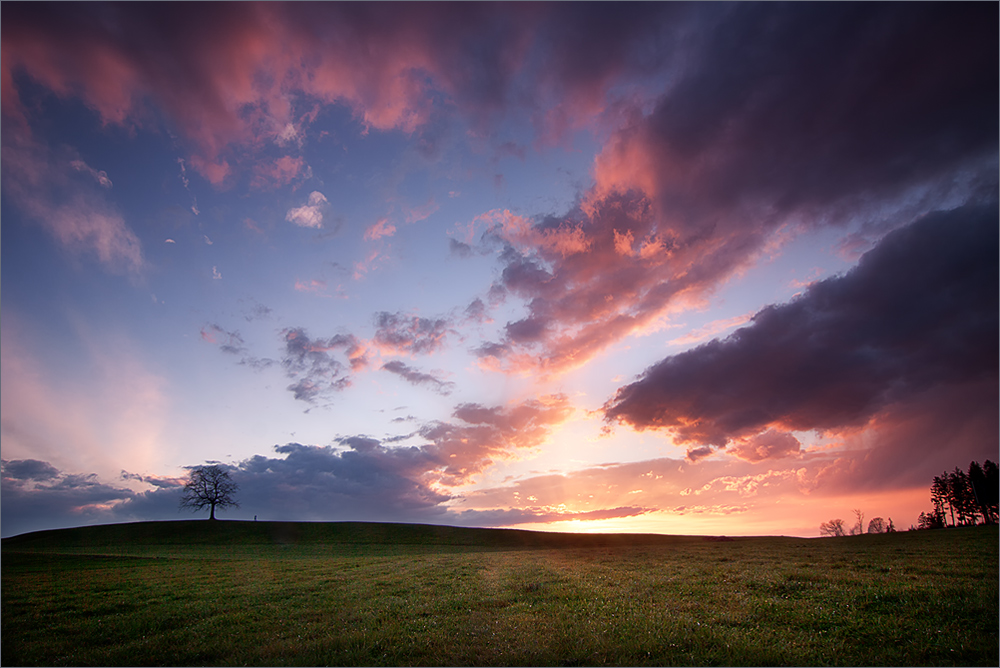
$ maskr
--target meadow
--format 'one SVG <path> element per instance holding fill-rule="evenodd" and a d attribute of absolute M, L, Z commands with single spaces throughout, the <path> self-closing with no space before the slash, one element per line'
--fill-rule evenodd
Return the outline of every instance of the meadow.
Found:
<path fill-rule="evenodd" d="M 2 540 L 1 662 L 8 665 L 998 665 L 998 527 L 994 526 L 813 539 L 770 537 L 719 539 L 685 536 L 568 534 L 384 524 L 187 521 L 139 523 L 39 532 Z"/>

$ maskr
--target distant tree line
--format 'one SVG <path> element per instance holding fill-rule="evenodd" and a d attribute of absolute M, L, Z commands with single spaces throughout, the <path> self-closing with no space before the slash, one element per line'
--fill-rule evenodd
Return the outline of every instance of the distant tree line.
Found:
<path fill-rule="evenodd" d="M 849 528 L 842 519 L 834 519 L 820 524 L 820 532 L 822 536 L 835 536 L 858 535 L 865 533 L 864 512 L 859 509 L 854 509 L 855 523 Z M 891 518 L 887 520 L 881 517 L 874 517 L 868 523 L 866 532 L 870 534 L 879 533 L 891 533 L 897 531 Z"/>
<path fill-rule="evenodd" d="M 957 467 L 952 471 L 934 477 L 931 487 L 931 500 L 934 508 L 930 513 L 920 513 L 917 526 L 910 525 L 910 530 L 942 528 L 949 526 L 969 526 L 979 524 L 998 524 L 998 501 L 1000 497 L 1000 485 L 998 481 L 998 465 L 987 459 L 982 465 L 974 461 L 970 463 L 968 473 Z M 854 509 L 855 522 L 849 527 L 843 519 L 833 519 L 820 525 L 821 536 L 836 536 L 857 535 L 865 533 L 864 514 L 860 509 Z M 867 524 L 867 533 L 887 533 L 896 531 L 891 518 L 887 520 L 876 516 Z"/>
<path fill-rule="evenodd" d="M 987 459 L 982 465 L 974 461 L 970 463 L 968 473 L 957 467 L 952 471 L 934 477 L 931 487 L 931 501 L 934 507 L 930 513 L 921 513 L 918 519 L 917 529 L 931 529 L 949 526 L 967 526 L 979 524 L 996 524 L 998 520 L 998 501 L 1000 501 L 1000 479 L 998 479 L 998 465 Z"/>

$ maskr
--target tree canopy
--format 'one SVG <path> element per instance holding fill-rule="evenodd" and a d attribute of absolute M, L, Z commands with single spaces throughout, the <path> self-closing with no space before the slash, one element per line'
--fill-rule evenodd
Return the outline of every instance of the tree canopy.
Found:
<path fill-rule="evenodd" d="M 215 508 L 240 507 L 233 496 L 238 489 L 238 484 L 231 479 L 229 471 L 218 465 L 206 465 L 192 469 L 180 503 L 180 508 L 188 507 L 195 511 L 202 510 L 206 507 L 210 508 L 210 520 L 215 520 Z"/>

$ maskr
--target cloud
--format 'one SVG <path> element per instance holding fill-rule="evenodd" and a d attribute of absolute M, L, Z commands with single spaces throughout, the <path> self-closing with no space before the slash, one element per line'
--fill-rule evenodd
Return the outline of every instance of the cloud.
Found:
<path fill-rule="evenodd" d="M 148 475 L 144 476 L 139 474 L 130 473 L 123 470 L 121 473 L 121 480 L 132 480 L 148 484 L 161 489 L 177 489 L 185 486 L 187 481 L 185 478 L 169 477 Z"/>
<path fill-rule="evenodd" d="M 204 326 L 200 333 L 202 340 L 218 346 L 221 352 L 240 357 L 239 365 L 248 366 L 258 371 L 269 367 L 275 363 L 272 359 L 256 357 L 250 354 L 244 340 L 238 331 L 228 331 L 216 324 L 212 324 Z M 245 317 L 248 322 L 257 316 L 255 310 L 254 315 Z M 269 309 L 262 314 L 266 316 Z"/>
<path fill-rule="evenodd" d="M 925 212 L 982 199 L 996 187 L 998 66 L 989 33 L 997 10 L 926 5 L 905 14 L 892 5 L 702 5 L 686 16 L 694 30 L 684 38 L 683 57 L 662 64 L 671 79 L 658 98 L 622 114 L 593 165 L 594 184 L 566 214 L 529 218 L 498 210 L 483 215 L 484 244 L 500 250 L 501 276 L 493 286 L 524 302 L 529 313 L 499 343 L 507 353 L 490 361 L 494 368 L 508 371 L 558 374 L 582 364 L 620 339 L 657 330 L 672 311 L 702 297 L 782 241 L 802 232 L 834 226 L 854 226 L 879 236 Z M 537 336 L 520 337 L 527 322 Z"/>
<path fill-rule="evenodd" d="M 797 455 L 800 451 L 800 442 L 791 434 L 771 429 L 736 442 L 728 449 L 731 454 L 751 462 L 758 462 L 767 459 L 777 459 Z"/>
<path fill-rule="evenodd" d="M 318 279 L 311 279 L 308 281 L 303 281 L 296 279 L 294 285 L 294 289 L 299 292 L 309 293 L 326 296 L 327 285 L 325 281 Z"/>
<path fill-rule="evenodd" d="M 37 481 L 51 480 L 59 475 L 59 471 L 47 462 L 30 459 L 25 460 L 14 460 L 12 461 L 2 460 L 3 470 L 4 477 L 19 481 L 24 481 L 28 480 Z"/>
<path fill-rule="evenodd" d="M 223 329 L 214 323 L 202 328 L 200 333 L 202 340 L 215 344 L 219 344 L 220 350 L 228 354 L 243 354 L 248 352 L 242 337 L 237 330 L 230 332 Z"/>
<path fill-rule="evenodd" d="M 452 486 L 464 484 L 498 459 L 508 459 L 520 452 L 541 446 L 549 434 L 552 426 L 560 424 L 570 417 L 574 410 L 565 395 L 557 394 L 544 396 L 509 406 L 486 407 L 479 404 L 469 403 L 458 405 L 452 415 L 459 422 L 437 422 L 426 425 L 419 430 L 420 435 L 431 442 L 428 448 L 442 465 L 436 473 L 441 484 Z"/>
<path fill-rule="evenodd" d="M 254 164 L 253 170 L 254 174 L 250 184 L 252 188 L 263 190 L 273 190 L 290 183 L 303 174 L 308 176 L 309 168 L 302 157 L 294 158 L 286 155 L 274 160 L 259 161 Z"/>
<path fill-rule="evenodd" d="M 410 224 L 424 220 L 437 211 L 440 207 L 435 201 L 432 196 L 427 202 L 422 205 L 413 208 L 408 211 L 405 216 L 405 221 Z"/>
<path fill-rule="evenodd" d="M 462 258 L 467 258 L 473 256 L 473 249 L 469 244 L 459 241 L 453 238 L 449 238 L 449 249 L 452 255 Z"/>
<path fill-rule="evenodd" d="M 422 372 L 398 360 L 391 360 L 383 365 L 382 369 L 397 375 L 414 385 L 424 385 L 429 387 L 438 393 L 447 396 L 454 390 L 455 384 L 452 382 L 442 380 L 434 375 Z"/>
<path fill-rule="evenodd" d="M 312 403 L 319 398 L 325 398 L 350 386 L 351 382 L 350 372 L 364 368 L 368 363 L 364 346 L 353 335 L 341 334 L 325 339 L 311 339 L 303 328 L 289 328 L 282 331 L 285 347 L 281 363 L 289 377 L 295 381 L 287 389 L 292 392 L 296 399 Z M 331 355 L 333 350 L 344 350 L 348 358 L 350 369 Z"/>
<path fill-rule="evenodd" d="M 4 460 L 0 461 L 2 468 L 2 483 L 0 487 L 0 508 L 3 537 L 11 536 L 30 531 L 140 519 L 166 519 L 176 517 L 180 494 L 176 485 L 159 480 L 158 488 L 148 492 L 137 492 L 103 482 L 94 474 L 70 474 L 59 470 L 47 462 L 35 460 Z"/>
<path fill-rule="evenodd" d="M 826 218 L 856 211 L 865 198 L 892 198 L 968 167 L 979 167 L 996 154 L 998 106 L 994 82 L 999 69 L 981 20 L 997 12 L 929 5 L 904 14 L 889 6 L 840 5 L 777 7 L 746 5 L 727 7 L 713 26 L 706 27 L 689 57 L 690 64 L 652 112 L 617 132 L 595 163 L 597 192 L 638 188 L 651 197 L 678 236 L 695 233 L 707 214 L 741 210 L 754 217 L 756 226 L 780 224 L 786 214 L 797 210 Z M 716 235 L 742 223 L 728 216 L 721 218 Z"/>
<path fill-rule="evenodd" d="M 750 439 L 736 445 L 736 455 L 750 458 L 795 450 L 786 436 L 766 431 L 861 429 L 889 407 L 912 403 L 936 388 L 995 382 L 998 364 L 997 247 L 1000 242 L 995 203 L 928 214 L 908 226 L 890 233 L 847 274 L 812 284 L 802 295 L 786 304 L 767 307 L 755 315 L 750 324 L 727 337 L 665 359 L 647 369 L 637 381 L 621 388 L 605 407 L 606 418 L 642 429 L 666 429 L 676 441 L 702 446 L 724 447 L 733 440 Z M 991 406 L 995 391 L 977 400 Z M 948 414 L 937 414 L 937 420 L 950 421 Z"/>
<path fill-rule="evenodd" d="M 99 184 L 103 187 L 109 189 L 114 186 L 111 181 L 104 170 L 98 171 L 91 167 L 81 160 L 74 160 L 69 163 L 75 170 L 87 173 Z"/>
<path fill-rule="evenodd" d="M 286 221 L 291 222 L 301 227 L 318 228 L 322 228 L 323 218 L 323 211 L 324 207 L 328 202 L 327 198 L 320 192 L 314 191 L 309 196 L 307 204 L 289 210 L 286 215 Z"/>
<path fill-rule="evenodd" d="M 486 323 L 493 322 L 489 315 L 485 304 L 480 298 L 476 298 L 465 308 L 464 315 L 467 322 Z"/>
<path fill-rule="evenodd" d="M 391 445 L 389 439 L 380 440 L 364 436 L 338 437 L 335 442 L 343 449 L 326 446 L 311 446 L 292 443 L 274 448 L 277 453 L 287 455 L 284 460 L 255 456 L 239 464 L 238 471 L 242 494 L 297 518 L 317 519 L 448 520 L 444 503 L 453 496 L 439 487 L 463 484 L 497 458 L 511 457 L 521 450 L 538 446 L 548 434 L 549 427 L 562 421 L 572 410 L 560 395 L 506 407 L 461 406 L 454 412 L 455 422 L 429 424 L 418 433 L 428 442 L 418 446 Z"/>
<path fill-rule="evenodd" d="M 14 127 L 3 133 L 2 153 L 4 194 L 29 220 L 43 228 L 63 247 L 77 254 L 93 255 L 108 271 L 139 277 L 146 265 L 141 242 L 116 208 L 101 195 L 70 177 L 71 171 L 93 171 L 80 160 L 67 160 Z M 100 183 L 100 172 L 94 177 Z"/>
<path fill-rule="evenodd" d="M 634 517 L 648 513 L 652 509 L 631 506 L 585 511 L 570 511 L 565 509 L 536 507 L 461 511 L 455 513 L 456 523 L 460 525 L 498 527 L 532 523 L 547 523 L 565 521 L 592 521 L 619 518 Z"/>
<path fill-rule="evenodd" d="M 464 483 L 496 459 L 515 456 L 521 451 L 539 446 L 551 429 L 573 411 L 561 395 L 511 405 L 490 407 L 468 404 L 457 407 L 453 422 L 432 424 L 423 430 L 424 444 L 417 446 L 395 445 L 392 438 L 380 440 L 361 435 L 335 438 L 336 447 L 292 443 L 274 446 L 275 456 L 255 455 L 227 467 L 239 487 L 240 510 L 229 513 L 232 517 L 258 516 L 272 520 L 429 521 L 454 524 L 458 519 L 445 504 L 456 498 L 443 487 Z M 119 479 L 151 485 L 154 489 L 143 493 L 101 482 L 96 475 L 65 474 L 46 462 L 30 460 L 2 461 L 2 523 L 4 536 L 37 529 L 119 521 L 177 518 L 182 478 L 139 475 L 122 471 Z M 484 517 L 463 516 L 464 523 L 482 522 Z M 618 514 L 632 509 L 617 509 Z"/>
<path fill-rule="evenodd" d="M 313 446 L 291 443 L 273 448 L 280 457 L 254 456 L 240 463 L 234 475 L 247 502 L 240 504 L 248 509 L 259 508 L 261 515 L 270 519 L 385 521 L 425 520 L 445 512 L 439 505 L 450 499 L 450 495 L 434 490 L 420 480 L 420 474 L 433 464 L 426 452 L 414 447 L 388 447 L 366 437 L 351 437 L 338 440 L 343 449 L 326 446 Z"/>
<path fill-rule="evenodd" d="M 344 105 L 364 129 L 397 130 L 418 135 L 420 145 L 431 144 L 446 125 L 441 111 L 457 113 L 466 124 L 481 131 L 493 121 L 515 113 L 534 122 L 541 136 L 556 136 L 601 114 L 608 105 L 607 92 L 624 81 L 645 78 L 663 65 L 658 55 L 690 11 L 673 8 L 578 8 L 474 3 L 463 6 L 398 5 L 390 14 L 381 6 L 331 4 L 306 8 L 288 4 L 165 8 L 153 6 L 110 5 L 100 11 L 74 5 L 58 15 L 29 5 L 6 11 L 2 32 L 2 105 L 6 117 L 25 123 L 33 102 L 26 80 L 63 98 L 77 97 L 107 125 L 150 126 L 162 119 L 186 146 L 190 166 L 215 185 L 230 180 L 250 147 L 251 158 L 269 144 L 283 146 L 300 142 L 319 105 Z"/>
<path fill-rule="evenodd" d="M 365 230 L 364 237 L 365 240 L 373 241 L 385 237 L 390 237 L 395 234 L 396 228 L 389 222 L 387 218 L 382 218 Z"/>
<path fill-rule="evenodd" d="M 375 315 L 376 330 L 372 342 L 385 354 L 430 354 L 442 348 L 446 340 L 447 334 L 452 331 L 450 321 L 444 318 L 425 318 L 418 316 L 404 314 L 400 312 L 393 313 L 382 311 Z"/>

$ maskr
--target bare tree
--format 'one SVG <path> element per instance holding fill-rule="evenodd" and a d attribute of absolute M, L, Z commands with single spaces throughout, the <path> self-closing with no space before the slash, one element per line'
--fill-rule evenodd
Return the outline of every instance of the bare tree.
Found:
<path fill-rule="evenodd" d="M 239 486 L 231 479 L 228 471 L 217 465 L 195 467 L 191 472 L 189 481 L 185 486 L 183 495 L 179 507 L 189 507 L 196 511 L 210 506 L 210 520 L 215 520 L 215 508 L 240 507 L 233 497 Z"/>
<path fill-rule="evenodd" d="M 852 511 L 856 518 L 856 524 L 851 528 L 850 535 L 859 535 L 864 533 L 864 513 L 859 509 L 853 509 Z"/>
<path fill-rule="evenodd" d="M 841 519 L 834 519 L 820 524 L 820 532 L 822 536 L 842 536 L 847 535 L 844 526 L 844 521 Z"/>
<path fill-rule="evenodd" d="M 874 533 L 886 533 L 888 530 L 888 526 L 885 520 L 880 517 L 875 517 L 868 523 L 867 533 L 871 534 Z"/>

